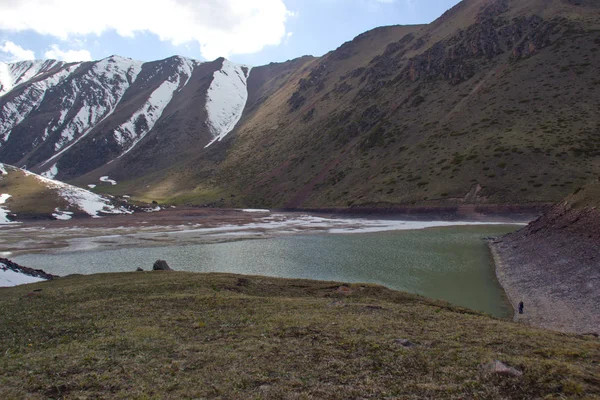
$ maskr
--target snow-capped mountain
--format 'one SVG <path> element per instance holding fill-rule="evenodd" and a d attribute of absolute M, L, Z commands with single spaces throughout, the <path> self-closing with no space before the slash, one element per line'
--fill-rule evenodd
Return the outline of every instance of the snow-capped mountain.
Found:
<path fill-rule="evenodd" d="M 12 64 L 0 63 L 0 161 L 35 171 L 48 178 L 71 179 L 105 167 L 111 170 L 127 170 L 132 159 L 162 157 L 164 161 L 135 166 L 149 170 L 169 166 L 164 160 L 178 161 L 180 156 L 195 149 L 202 149 L 224 138 L 235 126 L 241 117 L 248 98 L 247 81 L 251 68 L 220 59 L 206 63 L 178 56 L 147 63 L 117 56 L 112 56 L 95 62 L 66 63 L 53 60 L 20 62 Z"/>

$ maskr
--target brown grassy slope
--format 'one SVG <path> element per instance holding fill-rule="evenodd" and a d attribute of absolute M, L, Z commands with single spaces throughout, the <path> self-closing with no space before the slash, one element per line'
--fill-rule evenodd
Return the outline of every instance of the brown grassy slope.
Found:
<path fill-rule="evenodd" d="M 600 394 L 597 366 L 600 353 L 597 338 L 559 334 L 525 327 L 433 301 L 370 285 L 350 285 L 341 292 L 337 283 L 214 274 L 168 273 L 131 273 L 72 277 L 35 285 L 0 290 L 0 351 L 0 397 L 5 398 L 183 398 L 342 399 L 353 398 L 474 398 L 497 399 L 550 398 L 598 398 Z M 523 377 L 506 377 L 483 374 L 478 365 L 498 359 L 523 371 Z M 417 346 L 407 349 L 394 340 L 408 339 Z"/>
<path fill-rule="evenodd" d="M 499 278 L 514 306 L 521 300 L 526 304 L 527 313 L 518 318 L 533 325 L 568 332 L 591 332 L 600 333 L 600 285 L 600 259 L 598 253 L 600 246 L 600 184 L 596 182 L 580 189 L 556 205 L 540 218 L 518 232 L 506 236 L 491 245 L 498 257 L 497 269 Z"/>
<path fill-rule="evenodd" d="M 237 195 L 235 202 L 260 206 L 321 207 L 374 206 L 401 204 L 513 203 L 554 202 L 600 173 L 600 152 L 597 137 L 599 127 L 600 85 L 594 66 L 600 63 L 600 10 L 595 3 L 562 1 L 466 0 L 427 27 L 396 28 L 396 41 L 377 40 L 375 30 L 338 49 L 299 71 L 240 124 L 230 140 L 222 145 L 228 157 L 210 166 L 210 183 Z M 197 162 L 180 169 L 193 176 Z M 197 177 L 205 183 L 206 168 Z"/>
<path fill-rule="evenodd" d="M 28 175 L 18 168 L 3 164 L 8 174 L 6 175 L 0 174 L 0 193 L 6 193 L 11 195 L 5 205 L 11 212 L 17 214 L 18 218 L 46 216 L 48 219 L 57 207 L 65 211 L 68 207 L 68 203 L 56 193 L 56 191 L 48 187 L 41 181 L 36 179 L 34 175 Z"/>

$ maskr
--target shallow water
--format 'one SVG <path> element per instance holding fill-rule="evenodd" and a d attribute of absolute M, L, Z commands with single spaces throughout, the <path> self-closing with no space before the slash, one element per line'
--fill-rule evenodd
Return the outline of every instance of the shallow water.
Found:
<path fill-rule="evenodd" d="M 15 262 L 59 275 L 132 271 L 139 267 L 149 270 L 156 259 L 166 259 L 173 269 L 181 271 L 218 272 L 349 282 L 377 283 L 392 288 L 446 301 L 501 317 L 510 316 L 511 310 L 503 291 L 495 277 L 494 265 L 483 237 L 501 235 L 518 229 L 513 225 L 473 226 L 437 228 L 415 231 L 355 234 L 317 234 L 279 237 L 257 240 L 246 240 L 222 243 L 161 246 L 142 248 L 136 247 L 97 251 L 60 252 L 53 254 L 30 254 L 12 258 Z"/>

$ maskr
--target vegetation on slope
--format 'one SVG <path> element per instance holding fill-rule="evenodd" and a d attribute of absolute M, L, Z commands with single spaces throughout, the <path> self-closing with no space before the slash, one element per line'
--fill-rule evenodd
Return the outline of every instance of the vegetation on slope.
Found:
<path fill-rule="evenodd" d="M 136 399 L 161 398 L 332 398 L 531 398 L 600 397 L 600 382 L 597 371 L 600 349 L 597 338 L 560 334 L 519 325 L 449 305 L 371 285 L 345 285 L 336 283 L 212 274 L 142 272 L 69 277 L 50 282 L 0 290 L 0 398 L 57 398 L 104 397 Z M 497 359 L 524 372 L 520 377 L 484 373 L 480 365 Z M 407 339 L 415 345 L 407 348 L 396 339 Z"/>
<path fill-rule="evenodd" d="M 596 181 L 580 188 L 576 190 L 573 194 L 566 199 L 566 205 L 567 205 L 575 209 L 593 208 L 598 210 L 600 213 L 600 181 Z"/>
<path fill-rule="evenodd" d="M 166 182 L 179 190 L 191 190 L 190 182 L 213 185 L 237 196 L 226 200 L 228 204 L 267 207 L 385 207 L 396 205 L 554 203 L 600 174 L 597 112 L 600 105 L 600 82 L 593 66 L 600 64 L 600 7 L 592 1 L 534 0 L 465 0 L 434 22 L 426 26 L 396 27 L 368 32 L 320 58 L 309 60 L 251 106 L 230 139 L 176 168 L 176 172 L 152 182 L 151 189 Z"/>

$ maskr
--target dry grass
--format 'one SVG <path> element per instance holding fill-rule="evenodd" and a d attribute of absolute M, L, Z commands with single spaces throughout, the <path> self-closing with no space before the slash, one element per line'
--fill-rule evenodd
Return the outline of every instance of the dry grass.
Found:
<path fill-rule="evenodd" d="M 6 205 L 9 210 L 21 217 L 44 215 L 48 216 L 54 212 L 55 208 L 60 207 L 64 207 L 69 204 L 57 194 L 55 190 L 49 189 L 44 183 L 37 179 L 32 175 L 27 175 L 19 169 L 5 165 L 8 175 L 0 175 L 0 193 L 7 193 L 11 195 Z"/>
<path fill-rule="evenodd" d="M 338 283 L 213 274 L 167 273 L 152 272 L 69 277 L 46 283 L 0 290 L 0 397 L 4 399 L 21 398 L 125 398 L 129 399 L 176 398 L 338 399 L 359 398 L 537 398 L 600 397 L 600 383 L 597 372 L 600 349 L 597 338 L 566 335 L 526 327 L 441 303 L 371 285 L 352 285 L 343 294 Z M 481 363 L 498 359 L 525 372 L 522 378 L 486 376 L 477 368 Z M 395 338 L 407 338 L 418 345 L 410 350 L 394 343 Z"/>

